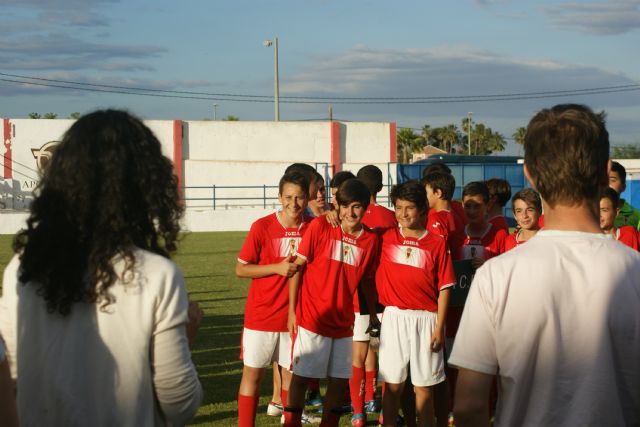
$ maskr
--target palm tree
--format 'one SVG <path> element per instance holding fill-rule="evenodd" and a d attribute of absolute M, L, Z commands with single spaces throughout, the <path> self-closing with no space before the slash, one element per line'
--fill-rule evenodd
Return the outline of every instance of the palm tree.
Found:
<path fill-rule="evenodd" d="M 512 135 L 513 138 L 516 144 L 523 146 L 526 133 L 526 127 L 520 127 L 516 129 L 516 130 Z"/>
<path fill-rule="evenodd" d="M 438 134 L 443 144 L 443 149 L 449 153 L 453 152 L 453 147 L 459 143 L 460 135 L 457 126 L 454 124 L 449 124 L 439 129 Z"/>
<path fill-rule="evenodd" d="M 433 128 L 429 125 L 424 125 L 421 130 L 421 135 L 427 145 L 430 144 L 435 134 L 436 129 Z"/>
<path fill-rule="evenodd" d="M 397 134 L 398 150 L 402 147 L 402 153 L 403 163 L 408 163 L 409 153 L 412 153 L 420 148 L 422 141 L 422 137 L 415 134 L 412 129 L 408 128 L 402 128 L 398 130 Z"/>

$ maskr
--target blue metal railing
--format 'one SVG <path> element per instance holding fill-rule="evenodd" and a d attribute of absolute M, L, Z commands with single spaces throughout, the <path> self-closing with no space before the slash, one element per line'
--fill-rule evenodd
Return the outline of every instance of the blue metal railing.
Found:
<path fill-rule="evenodd" d="M 263 209 L 266 209 L 268 204 L 276 204 L 278 200 L 277 194 L 278 190 L 278 186 L 272 185 L 240 185 L 234 186 L 213 184 L 205 186 L 187 186 L 183 187 L 184 200 L 189 208 L 189 202 L 193 202 L 204 201 L 209 202 L 200 207 L 212 207 L 214 210 L 219 209 L 222 204 L 225 204 L 225 208 L 249 205 L 262 205 Z M 378 198 L 378 203 L 390 206 L 388 194 L 391 185 L 387 184 L 383 186 L 387 189 L 386 193 Z M 207 196 L 199 196 L 189 195 L 189 193 L 194 193 L 190 190 L 201 191 L 207 190 Z M 327 186 L 327 202 L 330 197 L 330 193 Z M 237 202 L 230 204 L 224 202 Z"/>

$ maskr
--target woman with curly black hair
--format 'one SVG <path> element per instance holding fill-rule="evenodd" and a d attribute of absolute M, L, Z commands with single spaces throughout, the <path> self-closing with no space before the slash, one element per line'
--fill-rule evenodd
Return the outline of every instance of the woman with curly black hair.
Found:
<path fill-rule="evenodd" d="M 16 236 L 14 243 L 16 255 L 5 270 L 0 327 L 6 342 L 13 376 L 17 378 L 17 403 L 21 425 L 55 425 L 129 426 L 183 425 L 192 418 L 201 402 L 202 391 L 188 348 L 203 314 L 196 305 L 190 307 L 181 271 L 167 258 L 176 248 L 182 209 L 171 161 L 162 155 L 160 142 L 140 120 L 123 111 L 105 110 L 86 115 L 73 124 L 55 150 L 36 190 L 27 227 Z"/>

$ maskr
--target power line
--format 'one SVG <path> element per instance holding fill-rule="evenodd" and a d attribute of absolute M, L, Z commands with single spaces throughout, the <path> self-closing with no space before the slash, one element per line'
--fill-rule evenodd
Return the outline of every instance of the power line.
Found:
<path fill-rule="evenodd" d="M 428 104 L 474 102 L 505 101 L 591 95 L 627 92 L 632 92 L 640 90 L 640 83 L 623 85 L 567 90 L 545 91 L 486 95 L 426 97 L 326 97 L 302 96 L 281 96 L 281 102 L 296 104 L 323 104 L 329 102 L 336 104 Z M 86 83 L 24 76 L 4 73 L 0 72 L 1 76 L 33 80 L 37 81 L 29 81 L 1 78 L 0 80 L 8 83 L 29 85 L 95 92 L 183 99 L 227 101 L 232 102 L 251 102 L 270 103 L 274 98 L 269 96 L 242 94 L 178 91 Z"/>

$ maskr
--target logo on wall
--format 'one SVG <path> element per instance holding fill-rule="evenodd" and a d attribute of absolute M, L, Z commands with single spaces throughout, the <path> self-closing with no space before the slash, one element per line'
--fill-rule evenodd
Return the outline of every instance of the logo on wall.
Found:
<path fill-rule="evenodd" d="M 37 165 L 40 170 L 44 170 L 48 164 L 49 160 L 50 160 L 54 150 L 57 145 L 60 144 L 60 141 L 49 141 L 42 146 L 38 149 L 34 148 L 31 149 L 33 155 L 36 160 Z"/>

